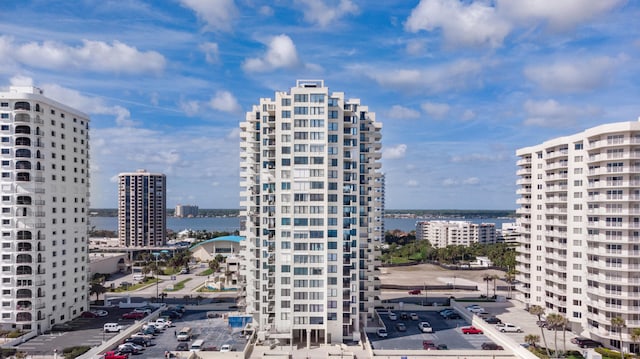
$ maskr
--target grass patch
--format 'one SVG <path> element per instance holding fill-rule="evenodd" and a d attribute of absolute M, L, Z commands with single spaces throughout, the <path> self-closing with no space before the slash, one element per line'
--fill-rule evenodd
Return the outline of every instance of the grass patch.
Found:
<path fill-rule="evenodd" d="M 173 285 L 173 289 L 172 290 L 166 289 L 163 291 L 169 292 L 176 291 L 184 289 L 185 283 L 191 280 L 193 278 L 188 278 L 186 279 L 181 281 Z"/>
<path fill-rule="evenodd" d="M 121 286 L 110 291 L 110 292 L 114 292 L 116 293 L 132 291 L 142 288 L 143 288 L 149 285 L 157 283 L 156 282 L 156 278 L 150 277 L 146 277 L 145 281 L 134 284 L 125 288 Z M 158 284 L 162 280 L 157 280 Z"/>
<path fill-rule="evenodd" d="M 414 261 L 410 259 L 405 257 L 392 257 L 390 263 L 393 264 L 403 264 L 412 262 Z"/>
<path fill-rule="evenodd" d="M 210 268 L 208 269 L 207 269 L 197 274 L 197 276 L 208 276 L 212 274 L 213 274 L 213 270 Z"/>
<path fill-rule="evenodd" d="M 76 346 L 72 347 L 68 347 L 63 349 L 63 354 L 65 359 L 71 359 L 76 358 L 90 350 L 92 348 L 89 346 Z"/>

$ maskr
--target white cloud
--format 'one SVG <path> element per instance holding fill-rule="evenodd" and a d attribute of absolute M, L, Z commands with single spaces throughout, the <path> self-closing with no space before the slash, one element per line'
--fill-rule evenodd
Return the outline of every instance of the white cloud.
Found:
<path fill-rule="evenodd" d="M 482 65 L 476 60 L 459 60 L 454 62 L 431 67 L 424 69 L 397 69 L 381 68 L 377 70 L 366 68 L 361 69 L 365 75 L 373 79 L 381 85 L 408 91 L 426 91 L 432 93 L 437 93 L 455 89 L 464 89 L 470 87 L 472 83 L 478 83 Z"/>
<path fill-rule="evenodd" d="M 411 14 L 405 23 L 405 30 L 416 33 L 421 30 L 432 31 L 436 29 L 441 29 L 446 42 L 451 45 L 457 45 L 478 47 L 482 46 L 499 47 L 511 30 L 511 24 L 496 13 L 496 9 L 487 2 L 473 2 L 465 5 L 463 2 L 446 0 L 421 0 L 417 7 L 413 9 Z"/>
<path fill-rule="evenodd" d="M 442 181 L 442 185 L 448 187 L 462 185 L 474 185 L 479 183 L 480 182 L 479 178 L 475 177 L 470 177 L 460 180 L 449 178 L 445 179 Z"/>
<path fill-rule="evenodd" d="M 401 144 L 391 147 L 385 147 L 383 150 L 383 158 L 386 159 L 399 159 L 404 158 L 405 154 L 406 154 L 407 146 L 406 144 Z"/>
<path fill-rule="evenodd" d="M 615 59 L 604 56 L 595 58 L 583 59 L 575 59 L 565 62 L 557 62 L 551 65 L 545 64 L 525 68 L 524 73 L 527 78 L 532 81 L 545 90 L 549 91 L 568 92 L 589 91 L 606 85 L 611 79 L 613 73 L 620 62 L 625 58 Z"/>
<path fill-rule="evenodd" d="M 252 72 L 265 72 L 280 68 L 291 68 L 300 65 L 297 52 L 295 45 L 289 36 L 282 34 L 272 37 L 269 41 L 267 51 L 263 57 L 259 58 L 251 58 L 246 60 L 242 65 L 245 71 Z"/>
<path fill-rule="evenodd" d="M 523 124 L 530 126 L 549 127 L 567 127 L 573 125 L 580 119 L 586 117 L 590 118 L 597 115 L 601 112 L 596 108 L 589 106 L 574 107 L 562 105 L 552 99 L 544 101 L 537 101 L 529 100 L 525 102 L 524 106 L 527 117 Z"/>
<path fill-rule="evenodd" d="M 305 7 L 303 10 L 305 20 L 310 23 L 325 27 L 345 16 L 352 14 L 358 14 L 359 10 L 357 5 L 350 0 L 329 0 L 329 4 L 327 4 L 327 0 L 297 0 Z"/>
<path fill-rule="evenodd" d="M 195 12 L 200 20 L 206 22 L 205 30 L 214 31 L 231 31 L 233 21 L 238 17 L 238 10 L 233 0 L 181 0 L 182 5 L 189 8 Z"/>
<path fill-rule="evenodd" d="M 419 186 L 419 182 L 416 180 L 410 180 L 406 182 L 406 186 L 409 187 L 417 187 Z"/>
<path fill-rule="evenodd" d="M 210 107 L 214 109 L 219 111 L 232 113 L 239 112 L 241 108 L 236 99 L 230 92 L 222 90 L 216 92 L 209 102 Z"/>
<path fill-rule="evenodd" d="M 219 48 L 217 43 L 209 42 L 205 42 L 199 46 L 200 50 L 205 54 L 205 59 L 207 63 L 212 64 L 218 63 L 219 59 Z"/>
<path fill-rule="evenodd" d="M 473 111 L 469 109 L 468 109 L 464 111 L 461 118 L 464 121 L 469 121 L 475 118 L 476 117 L 476 113 Z"/>
<path fill-rule="evenodd" d="M 387 118 L 394 119 L 415 119 L 420 117 L 420 112 L 410 108 L 405 107 L 398 105 L 393 105 L 387 113 Z"/>
<path fill-rule="evenodd" d="M 470 177 L 463 180 L 462 183 L 466 185 L 474 185 L 479 183 L 479 178 L 475 177 Z"/>
<path fill-rule="evenodd" d="M 448 104 L 440 103 L 426 102 L 421 105 L 422 110 L 428 115 L 435 118 L 440 119 L 446 116 L 450 110 L 450 106 Z"/>
<path fill-rule="evenodd" d="M 274 13 L 274 9 L 269 6 L 264 5 L 259 8 L 259 13 L 264 16 L 272 16 Z"/>
<path fill-rule="evenodd" d="M 451 162 L 456 163 L 468 163 L 489 162 L 497 162 L 504 161 L 510 159 L 503 153 L 495 153 L 487 154 L 471 153 L 473 154 L 459 155 L 455 155 L 451 157 Z"/>
<path fill-rule="evenodd" d="M 32 42 L 21 44 L 14 43 L 13 39 L 5 36 L 0 36 L 1 43 L 0 50 L 0 57 L 10 58 L 14 61 L 31 67 L 54 70 L 80 70 L 97 72 L 135 74 L 133 73 L 159 72 L 163 70 L 166 64 L 165 58 L 157 52 L 153 51 L 142 52 L 136 48 L 114 40 L 111 44 L 99 41 L 83 40 L 81 46 L 74 47 L 52 41 L 46 41 L 42 43 Z"/>
<path fill-rule="evenodd" d="M 30 77 L 22 75 L 14 75 L 10 80 L 10 84 L 13 86 L 34 86 L 33 79 Z"/>
<path fill-rule="evenodd" d="M 424 40 L 418 39 L 412 39 L 407 42 L 406 47 L 406 52 L 411 55 L 418 55 L 422 53 L 426 48 L 426 43 Z"/>
<path fill-rule="evenodd" d="M 199 112 L 200 108 L 200 104 L 198 101 L 192 100 L 190 101 L 180 101 L 179 105 L 182 111 L 188 116 L 193 116 L 197 114 Z"/>

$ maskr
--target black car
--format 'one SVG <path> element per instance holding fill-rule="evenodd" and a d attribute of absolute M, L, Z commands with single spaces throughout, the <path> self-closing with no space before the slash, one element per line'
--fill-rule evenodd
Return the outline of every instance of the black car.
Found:
<path fill-rule="evenodd" d="M 143 337 L 133 337 L 125 339 L 124 343 L 130 342 L 134 344 L 139 345 L 146 347 L 150 346 L 151 344 L 151 342 L 147 339 Z"/>
<path fill-rule="evenodd" d="M 481 345 L 482 350 L 503 350 L 503 347 L 496 344 L 492 342 L 486 342 Z"/>
<path fill-rule="evenodd" d="M 185 342 L 181 342 L 176 346 L 175 351 L 189 351 L 189 344 Z"/>
<path fill-rule="evenodd" d="M 54 324 L 51 328 L 51 332 L 60 332 L 73 331 L 74 329 L 72 326 L 66 323 L 61 323 L 63 324 Z"/>
<path fill-rule="evenodd" d="M 402 312 L 400 316 L 401 320 L 407 320 L 409 319 L 409 315 L 405 312 Z"/>
<path fill-rule="evenodd" d="M 452 312 L 454 313 L 449 313 L 445 315 L 444 316 L 445 319 L 461 319 L 461 316 L 456 312 Z"/>
<path fill-rule="evenodd" d="M 166 311 L 162 311 L 160 314 L 161 317 L 168 317 L 173 320 L 178 319 L 179 319 L 182 317 L 182 313 L 170 310 L 164 310 Z"/>
<path fill-rule="evenodd" d="M 501 324 L 502 322 L 499 318 L 495 317 L 489 317 L 485 319 L 485 322 L 489 324 Z"/>
<path fill-rule="evenodd" d="M 602 347 L 601 343 L 591 339 L 583 338 L 578 338 L 575 344 L 576 344 L 581 348 L 593 348 Z"/>

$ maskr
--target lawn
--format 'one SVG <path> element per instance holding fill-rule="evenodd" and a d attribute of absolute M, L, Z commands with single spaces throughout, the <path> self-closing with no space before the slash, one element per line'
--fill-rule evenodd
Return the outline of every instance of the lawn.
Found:
<path fill-rule="evenodd" d="M 163 290 L 167 292 L 177 291 L 183 289 L 186 282 L 190 281 L 193 278 L 188 278 L 186 279 L 181 281 L 173 285 L 173 289 L 172 290 L 166 289 Z"/>
<path fill-rule="evenodd" d="M 156 283 L 156 279 L 157 278 L 147 277 L 145 281 L 128 286 L 125 288 L 121 286 L 121 287 L 116 288 L 113 290 L 110 291 L 112 292 L 117 292 L 115 293 L 133 291 Z M 159 283 L 162 280 L 158 280 Z"/>
<path fill-rule="evenodd" d="M 213 270 L 210 268 L 208 269 L 207 269 L 197 274 L 199 276 L 208 276 L 212 274 L 213 274 Z"/>

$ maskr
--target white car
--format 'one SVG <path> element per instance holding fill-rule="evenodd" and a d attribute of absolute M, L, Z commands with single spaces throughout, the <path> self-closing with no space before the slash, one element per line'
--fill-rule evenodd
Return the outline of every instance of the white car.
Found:
<path fill-rule="evenodd" d="M 137 345 L 133 343 L 129 342 L 128 342 L 118 346 L 118 349 L 121 349 L 127 347 L 134 349 L 134 351 L 143 351 L 145 348 L 143 346 Z"/>
<path fill-rule="evenodd" d="M 522 331 L 523 330 L 519 327 L 513 324 L 507 323 L 501 323 L 503 324 L 498 324 L 496 325 L 496 329 L 503 333 L 506 332 L 512 332 L 521 333 Z"/>
<path fill-rule="evenodd" d="M 164 318 L 158 318 L 155 323 L 156 323 L 156 326 L 159 325 L 163 326 L 164 328 L 168 328 L 172 326 L 173 323 L 171 321 Z"/>
<path fill-rule="evenodd" d="M 420 322 L 418 325 L 419 329 L 424 333 L 432 333 L 433 331 L 433 329 L 429 322 Z"/>
<path fill-rule="evenodd" d="M 384 328 L 380 328 L 377 331 L 377 333 L 378 337 L 383 338 L 384 338 L 388 337 L 388 333 L 386 329 Z"/>
<path fill-rule="evenodd" d="M 393 313 L 394 312 L 389 312 L 388 315 L 389 319 L 394 321 L 398 319 L 397 314 Z"/>
<path fill-rule="evenodd" d="M 417 313 L 410 313 L 410 316 L 411 320 L 419 320 L 419 315 L 418 317 Z"/>
<path fill-rule="evenodd" d="M 481 307 L 473 307 L 468 309 L 469 311 L 476 314 L 483 313 L 485 312 L 485 309 Z"/>
<path fill-rule="evenodd" d="M 90 312 L 94 314 L 98 317 L 103 317 L 108 316 L 108 312 L 105 310 L 99 310 L 95 309 L 97 310 L 90 310 Z"/>
<path fill-rule="evenodd" d="M 227 344 L 225 344 L 221 346 L 220 351 L 221 352 L 228 352 L 232 351 L 232 349 L 231 345 Z"/>
<path fill-rule="evenodd" d="M 132 311 L 134 312 L 138 312 L 146 314 L 144 315 L 149 315 L 151 312 L 151 310 L 147 308 L 136 308 Z"/>

